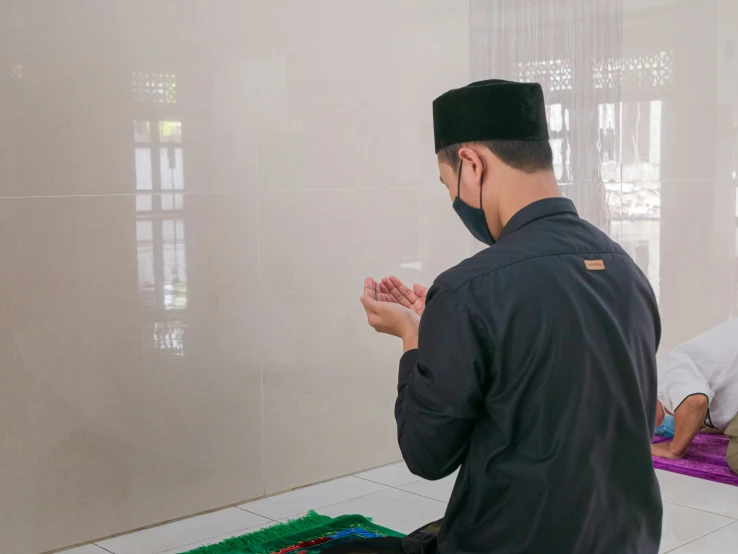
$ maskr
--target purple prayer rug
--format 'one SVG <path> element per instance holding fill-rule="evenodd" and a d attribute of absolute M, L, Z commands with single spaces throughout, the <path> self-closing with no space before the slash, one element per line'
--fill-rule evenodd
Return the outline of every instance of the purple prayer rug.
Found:
<path fill-rule="evenodd" d="M 727 463 L 726 456 L 727 449 L 730 438 L 724 435 L 712 434 L 699 434 L 693 441 L 685 457 L 679 460 L 675 460 L 653 457 L 654 467 L 663 470 L 716 482 L 738 486 L 738 475 L 732 472 Z M 664 437 L 656 436 L 653 442 L 657 443 L 671 440 Z"/>

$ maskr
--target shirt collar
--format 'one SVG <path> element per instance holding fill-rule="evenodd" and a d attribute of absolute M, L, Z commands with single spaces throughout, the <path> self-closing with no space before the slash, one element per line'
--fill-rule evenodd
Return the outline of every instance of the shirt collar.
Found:
<path fill-rule="evenodd" d="M 513 216 L 504 227 L 498 240 L 500 240 L 513 233 L 526 225 L 540 219 L 564 213 L 568 213 L 578 216 L 578 213 L 572 201 L 566 198 L 547 198 L 532 203 L 518 211 Z"/>

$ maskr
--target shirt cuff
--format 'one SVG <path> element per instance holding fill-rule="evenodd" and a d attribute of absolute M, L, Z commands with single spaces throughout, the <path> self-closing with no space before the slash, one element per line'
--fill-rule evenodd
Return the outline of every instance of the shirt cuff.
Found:
<path fill-rule="evenodd" d="M 406 352 L 402 357 L 399 364 L 399 385 L 404 385 L 408 380 L 418 361 L 418 349 L 413 349 Z"/>

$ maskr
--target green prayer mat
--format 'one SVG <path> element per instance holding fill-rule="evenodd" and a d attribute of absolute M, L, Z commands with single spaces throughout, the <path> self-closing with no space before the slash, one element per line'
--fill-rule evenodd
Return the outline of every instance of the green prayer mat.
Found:
<path fill-rule="evenodd" d="M 350 515 L 334 518 L 320 515 L 315 512 L 311 512 L 302 518 L 270 527 L 241 536 L 228 539 L 220 543 L 201 547 L 191 551 L 187 554 L 296 554 L 301 553 L 312 554 L 341 543 L 363 539 L 387 537 L 402 537 L 405 536 L 392 530 L 373 524 L 370 519 L 357 515 Z"/>

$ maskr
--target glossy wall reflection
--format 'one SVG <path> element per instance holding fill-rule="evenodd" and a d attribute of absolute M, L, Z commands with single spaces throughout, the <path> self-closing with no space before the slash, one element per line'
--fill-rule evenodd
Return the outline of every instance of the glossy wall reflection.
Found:
<path fill-rule="evenodd" d="M 127 2 L 8 0 L 0 4 L 0 375 L 0 552 L 18 554 L 38 553 L 177 518 L 398 460 L 393 418 L 398 344 L 369 333 L 358 301 L 364 276 L 393 274 L 424 283 L 469 253 L 470 243 L 438 180 L 432 138 L 431 101 L 437 95 L 468 80 L 468 6 L 466 1 L 346 2 L 337 0 L 301 1 Z"/>

